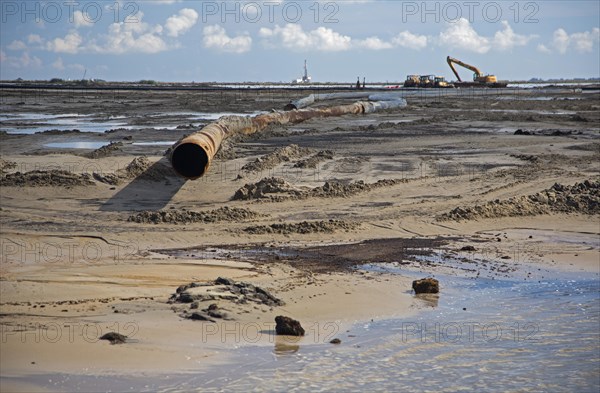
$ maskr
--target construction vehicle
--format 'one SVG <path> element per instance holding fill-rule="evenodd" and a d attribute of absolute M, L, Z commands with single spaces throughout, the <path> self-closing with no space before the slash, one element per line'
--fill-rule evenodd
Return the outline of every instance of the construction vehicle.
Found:
<path fill-rule="evenodd" d="M 435 76 L 433 75 L 421 75 L 420 78 L 420 83 L 419 87 L 425 88 L 429 88 L 434 87 Z"/>
<path fill-rule="evenodd" d="M 450 83 L 447 82 L 443 76 L 435 76 L 434 81 L 434 87 L 439 88 L 447 88 L 454 87 L 454 85 Z"/>
<path fill-rule="evenodd" d="M 452 70 L 458 81 L 455 85 L 458 87 L 492 87 L 496 88 L 501 87 L 506 87 L 507 83 L 498 81 L 496 75 L 485 75 L 476 67 L 449 56 L 447 56 L 447 60 L 448 64 Z M 473 82 L 467 82 L 462 80 L 456 69 L 453 64 L 454 63 L 470 70 L 473 72 Z"/>
<path fill-rule="evenodd" d="M 441 88 L 452 87 L 454 86 L 445 81 L 445 78 L 441 76 L 429 75 L 408 75 L 406 80 L 404 83 L 404 87 L 410 87 L 433 88 Z"/>
<path fill-rule="evenodd" d="M 419 87 L 420 83 L 420 79 L 419 75 L 408 75 L 405 82 L 404 83 L 404 87 Z"/>

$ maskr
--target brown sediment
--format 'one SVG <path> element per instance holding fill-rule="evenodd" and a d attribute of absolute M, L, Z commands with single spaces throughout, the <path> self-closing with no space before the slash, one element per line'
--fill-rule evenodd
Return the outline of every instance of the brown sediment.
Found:
<path fill-rule="evenodd" d="M 229 332 L 240 323 L 258 324 L 264 333 L 273 330 L 275 316 L 289 315 L 309 328 L 315 322 L 334 321 L 346 324 L 390 317 L 404 318 L 422 308 L 411 292 L 412 279 L 401 275 L 405 270 L 422 277 L 450 272 L 475 279 L 518 276 L 518 280 L 542 280 L 547 268 L 598 273 L 598 219 L 597 202 L 600 112 L 597 92 L 578 93 L 571 89 L 522 91 L 548 100 L 507 100 L 484 92 L 456 97 L 418 95 L 404 109 L 361 116 L 311 119 L 301 127 L 289 123 L 277 126 L 275 131 L 239 137 L 233 153 L 222 143 L 219 161 L 200 181 L 186 182 L 175 174 L 163 155 L 165 148 L 124 143 L 119 152 L 92 160 L 73 150 L 45 148 L 47 143 L 73 140 L 110 142 L 133 134 L 127 128 L 107 133 L 49 133 L 32 135 L 0 134 L 2 165 L 0 282 L 3 332 L 12 329 L 0 351 L 2 375 L 42 375 L 78 373 L 93 351 L 95 369 L 89 373 L 169 373 L 215 363 L 221 348 L 245 344 L 222 342 L 220 333 L 203 341 L 200 333 L 210 324 Z M 8 89 L 3 97 L 5 113 L 64 113 L 66 100 L 70 111 L 123 116 L 123 122 L 153 125 L 157 118 L 144 116 L 151 111 L 221 111 L 245 113 L 279 107 L 306 92 L 282 91 L 145 92 L 128 94 L 101 91 L 71 103 L 72 92 L 41 91 L 29 92 Z M 169 297 L 181 283 L 213 283 L 219 276 L 260 287 L 287 304 L 283 306 L 218 300 L 204 302 L 167 304 Z M 91 324 L 105 332 L 114 331 L 129 337 L 126 346 L 92 345 L 81 335 L 55 343 L 20 340 L 67 323 L 74 329 Z M 170 130 L 147 128 L 135 133 L 135 142 L 175 141 L 202 124 L 179 114 L 168 116 L 168 122 L 185 126 Z M 311 154 L 279 161 L 267 174 L 240 170 L 246 163 L 292 145 L 311 148 Z M 216 323 L 186 320 L 195 313 L 214 319 Z M 376 268 L 384 262 L 400 274 L 379 273 Z M 312 165 L 318 157 L 315 171 L 288 169 Z M 3 186 L 8 179 L 21 179 L 18 187 Z M 314 153 L 328 148 L 336 154 L 332 160 L 325 154 Z M 62 171 L 57 181 L 47 181 L 57 169 Z M 246 194 L 232 202 L 231 197 L 242 188 Z M 520 128 L 531 135 L 513 135 Z M 43 171 L 32 177 L 23 174 Z"/>
<path fill-rule="evenodd" d="M 282 178 L 272 177 L 270 178 L 265 178 L 254 184 L 247 184 L 237 190 L 233 197 L 233 200 L 251 200 L 256 199 L 277 202 L 288 200 L 312 198 L 325 198 L 348 197 L 380 188 L 385 187 L 390 187 L 399 184 L 408 182 L 408 179 L 385 179 L 372 183 L 366 183 L 361 180 L 344 184 L 338 181 L 332 181 L 326 182 L 321 186 L 315 187 L 311 189 L 304 187 L 295 187 Z"/>
<path fill-rule="evenodd" d="M 137 223 L 154 224 L 159 224 L 163 223 L 170 224 L 186 224 L 202 222 L 203 223 L 212 223 L 224 221 L 237 222 L 242 222 L 254 220 L 258 218 L 265 217 L 264 215 L 245 208 L 231 208 L 226 206 L 221 208 L 209 211 L 201 211 L 199 212 L 184 210 L 150 211 L 143 211 L 129 216 L 128 221 Z"/>
<path fill-rule="evenodd" d="M 244 165 L 242 168 L 243 171 L 254 172 L 269 170 L 284 162 L 288 162 L 294 159 L 300 158 L 310 154 L 311 150 L 307 148 L 303 148 L 293 144 L 285 147 L 275 149 L 272 153 L 270 153 Z"/>
<path fill-rule="evenodd" d="M 537 215 L 555 213 L 576 213 L 594 215 L 600 214 L 600 181 L 586 181 L 569 186 L 556 183 L 550 188 L 531 195 L 514 197 L 507 200 L 494 200 L 481 205 L 476 205 L 472 207 L 458 207 L 449 212 L 439 216 L 438 220 L 470 220 L 474 219 Z"/>

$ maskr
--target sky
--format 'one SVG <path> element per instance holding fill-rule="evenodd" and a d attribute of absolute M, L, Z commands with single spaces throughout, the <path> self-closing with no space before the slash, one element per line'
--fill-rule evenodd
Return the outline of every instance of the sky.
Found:
<path fill-rule="evenodd" d="M 258 1 L 185 1 L 181 0 L 111 1 L 60 0 L 54 1 L 16 1 L 0 0 L 0 79 L 78 79 L 85 78 L 121 81 L 153 80 L 167 82 L 289 82 L 302 76 L 304 60 L 308 61 L 309 73 L 315 82 L 356 82 L 357 77 L 366 78 L 367 82 L 401 83 L 408 74 L 435 74 L 456 80 L 445 60 L 448 55 L 477 66 L 486 74 L 494 74 L 501 80 L 525 80 L 536 78 L 600 77 L 600 1 L 385 1 L 381 0 L 307 1 L 274 0 Z M 472 78 L 470 70 L 458 69 L 464 80 Z"/>

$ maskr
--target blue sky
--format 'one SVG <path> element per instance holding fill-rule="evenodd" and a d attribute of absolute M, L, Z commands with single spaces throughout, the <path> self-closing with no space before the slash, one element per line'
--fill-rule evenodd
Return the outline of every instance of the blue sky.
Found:
<path fill-rule="evenodd" d="M 189 1 L 167 0 L 143 1 L 86 1 L 82 0 L 34 1 L 1 1 L 0 52 L 0 79 L 49 79 L 55 77 L 69 79 L 96 78 L 108 80 L 207 81 L 243 82 L 248 81 L 290 81 L 301 76 L 304 58 L 308 60 L 310 73 L 314 81 L 355 82 L 357 76 L 366 77 L 367 81 L 391 82 L 404 80 L 407 74 L 437 74 L 455 79 L 445 61 L 447 54 L 458 58 L 502 79 L 600 77 L 600 1 L 392 1 L 370 0 L 338 1 Z M 469 70 L 460 70 L 466 80 L 471 77 Z"/>

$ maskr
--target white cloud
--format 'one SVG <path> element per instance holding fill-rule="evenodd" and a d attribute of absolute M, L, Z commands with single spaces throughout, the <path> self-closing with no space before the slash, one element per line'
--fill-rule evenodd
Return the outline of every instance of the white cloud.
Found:
<path fill-rule="evenodd" d="M 4 62 L 7 61 L 7 56 L 5 52 L 1 50 L 0 51 L 0 62 Z"/>
<path fill-rule="evenodd" d="M 543 44 L 539 44 L 537 47 L 537 50 L 542 53 L 551 53 L 551 51 L 547 46 Z"/>
<path fill-rule="evenodd" d="M 342 51 L 350 49 L 352 40 L 349 36 L 342 35 L 328 28 L 320 27 L 314 30 L 307 32 L 303 30 L 302 26 L 290 23 L 283 27 L 276 25 L 274 29 L 264 28 L 259 29 L 259 35 L 265 39 L 265 43 L 269 46 L 282 46 L 289 49 L 306 50 L 333 51 Z"/>
<path fill-rule="evenodd" d="M 600 40 L 600 28 L 593 28 L 591 32 L 574 33 L 570 35 L 570 41 L 573 45 L 576 51 L 583 53 L 584 52 L 591 52 L 593 49 L 594 43 L 598 43 Z"/>
<path fill-rule="evenodd" d="M 58 37 L 46 43 L 46 49 L 53 52 L 58 53 L 67 53 L 74 54 L 78 53 L 82 49 L 81 45 L 83 41 L 82 37 L 76 32 L 70 32 L 63 38 Z"/>
<path fill-rule="evenodd" d="M 93 25 L 92 18 L 86 13 L 81 12 L 83 11 L 77 10 L 73 12 L 73 20 L 76 28 L 83 27 L 89 27 Z"/>
<path fill-rule="evenodd" d="M 185 8 L 181 10 L 180 9 L 179 13 L 168 18 L 165 24 L 165 26 L 168 35 L 172 37 L 176 37 L 186 32 L 195 25 L 198 19 L 198 13 L 194 10 L 189 8 Z"/>
<path fill-rule="evenodd" d="M 69 64 L 67 67 L 70 69 L 77 71 L 82 72 L 86 70 L 86 68 L 85 66 L 81 64 L 76 63 L 74 64 Z"/>
<path fill-rule="evenodd" d="M 205 26 L 202 33 L 204 34 L 203 41 L 204 47 L 214 49 L 225 52 L 234 53 L 243 53 L 249 51 L 252 45 L 252 38 L 247 34 L 240 35 L 232 38 L 228 36 L 225 29 L 218 25 Z"/>
<path fill-rule="evenodd" d="M 32 44 L 36 43 L 38 44 L 42 44 L 43 40 L 41 36 L 36 34 L 29 34 L 27 38 L 28 43 Z"/>
<path fill-rule="evenodd" d="M 19 50 L 23 50 L 27 49 L 27 48 L 26 44 L 22 41 L 18 40 L 16 40 L 7 46 L 8 49 L 16 51 Z"/>
<path fill-rule="evenodd" d="M 31 67 L 39 68 L 43 65 L 42 60 L 35 56 L 31 56 L 26 52 L 24 52 L 20 59 L 24 67 L 33 66 Z"/>
<path fill-rule="evenodd" d="M 124 22 L 112 23 L 108 29 L 108 34 L 101 36 L 99 40 L 92 40 L 87 46 L 88 50 L 95 53 L 108 54 L 139 53 L 158 53 L 169 49 L 168 45 L 160 36 L 164 30 L 161 25 L 152 26 L 142 21 L 143 14 L 141 11 L 136 14 L 134 18 L 126 18 Z"/>
<path fill-rule="evenodd" d="M 600 43 L 600 29 L 596 27 L 590 31 L 580 32 L 569 34 L 562 28 L 555 29 L 551 42 L 547 44 L 541 44 L 537 46 L 538 51 L 545 53 L 551 53 L 555 51 L 561 54 L 565 54 L 571 49 L 580 53 L 592 52 L 595 44 Z"/>
<path fill-rule="evenodd" d="M 373 50 L 381 50 L 393 48 L 392 44 L 388 42 L 386 42 L 375 36 L 374 37 L 370 37 L 363 40 L 359 40 L 357 41 L 357 45 L 366 49 Z"/>
<path fill-rule="evenodd" d="M 446 28 L 438 35 L 438 43 L 440 47 L 455 49 L 459 49 L 483 54 L 488 52 L 493 49 L 502 51 L 511 49 L 516 46 L 525 46 L 528 42 L 537 37 L 536 35 L 521 35 L 514 32 L 507 21 L 502 21 L 503 30 L 497 30 L 493 37 L 486 37 L 478 34 L 466 18 L 461 18 L 454 22 L 450 22 Z"/>
<path fill-rule="evenodd" d="M 502 21 L 502 25 L 504 26 L 504 29 L 496 32 L 494 36 L 493 43 L 495 48 L 502 50 L 506 50 L 511 49 L 515 46 L 524 46 L 531 40 L 537 36 L 532 35 L 528 36 L 516 34 L 512 29 L 507 21 Z"/>
<path fill-rule="evenodd" d="M 0 52 L 0 58 L 1 62 L 6 63 L 9 67 L 14 68 L 27 68 L 29 67 L 34 68 L 38 68 L 42 67 L 42 60 L 35 56 L 30 56 L 28 52 L 24 52 L 20 57 L 12 56 L 7 56 L 5 52 Z"/>
<path fill-rule="evenodd" d="M 364 39 L 358 39 L 343 35 L 329 28 L 320 27 L 311 31 L 304 31 L 301 25 L 295 24 L 288 24 L 283 27 L 277 25 L 272 29 L 262 27 L 259 31 L 259 36 L 263 38 L 263 42 L 266 47 L 275 48 L 284 48 L 294 50 L 315 50 L 332 52 L 339 51 L 344 51 L 358 48 L 370 50 L 380 50 L 391 49 L 395 47 L 401 47 L 418 50 L 427 46 L 428 42 L 428 37 L 404 31 L 400 33 L 390 41 L 383 40 L 376 36 L 369 37 Z"/>
<path fill-rule="evenodd" d="M 481 36 L 473 29 L 468 20 L 464 18 L 460 18 L 455 22 L 450 23 L 445 30 L 439 33 L 439 42 L 440 46 L 452 49 L 461 49 L 471 51 L 478 53 L 486 53 L 491 49 L 490 41 L 488 38 Z"/>
<path fill-rule="evenodd" d="M 63 61 L 61 57 L 59 57 L 52 63 L 52 67 L 58 70 L 64 70 L 65 68 Z"/>
<path fill-rule="evenodd" d="M 143 21 L 144 13 L 139 11 L 133 15 L 127 16 L 124 21 L 110 24 L 106 33 L 97 36 L 85 42 L 77 30 L 72 30 L 64 37 L 58 37 L 44 42 L 43 38 L 35 34 L 31 34 L 27 37 L 29 42 L 43 44 L 43 49 L 53 52 L 75 54 L 82 52 L 105 54 L 147 53 L 152 54 L 178 47 L 178 42 L 173 40 L 167 42 L 164 38 L 164 29 L 169 37 L 177 37 L 189 30 L 197 21 L 198 13 L 191 9 L 185 8 L 167 19 L 164 28 L 161 24 L 151 25 Z M 85 14 L 80 12 L 74 12 L 74 24 L 78 27 L 91 25 L 89 17 Z"/>
<path fill-rule="evenodd" d="M 552 46 L 562 54 L 566 53 L 567 50 L 569 45 L 569 40 L 570 40 L 569 36 L 564 29 L 560 28 L 554 32 L 553 37 Z"/>
<path fill-rule="evenodd" d="M 411 33 L 408 31 L 401 31 L 397 36 L 392 39 L 392 41 L 395 45 L 411 49 L 417 50 L 422 49 L 426 47 L 428 42 L 428 38 L 423 35 L 418 35 Z"/>

